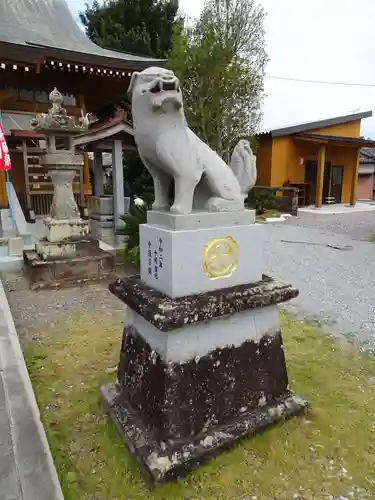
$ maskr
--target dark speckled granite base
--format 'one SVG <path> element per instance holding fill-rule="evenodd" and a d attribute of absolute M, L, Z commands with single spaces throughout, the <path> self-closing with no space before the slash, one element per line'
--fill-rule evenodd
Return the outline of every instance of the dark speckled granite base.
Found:
<path fill-rule="evenodd" d="M 277 324 L 254 337 L 250 332 L 241 345 L 230 345 L 230 330 L 227 341 L 198 358 L 182 361 L 166 362 L 148 343 L 145 336 L 130 323 L 124 331 L 116 386 L 102 386 L 101 393 L 103 404 L 132 453 L 137 457 L 146 478 L 151 485 L 165 482 L 181 475 L 244 437 L 261 431 L 269 426 L 304 411 L 307 407 L 307 401 L 288 392 L 288 381 L 281 333 Z M 173 336 L 175 329 L 191 324 L 210 321 L 223 316 L 233 315 L 251 309 L 262 309 L 288 300 L 298 295 L 297 289 L 264 276 L 263 280 L 254 284 L 242 285 L 191 296 L 173 299 L 143 284 L 137 276 L 111 283 L 110 290 L 133 310 L 161 331 Z"/>
<path fill-rule="evenodd" d="M 153 351 L 149 345 L 133 326 L 127 326 L 124 331 L 123 340 L 118 370 L 119 404 L 123 401 L 128 402 L 137 411 L 145 426 L 153 431 L 156 439 L 183 438 L 198 434 L 219 425 L 229 422 L 236 414 L 265 405 L 286 393 L 288 382 L 281 333 L 276 331 L 273 335 L 264 335 L 259 342 L 247 341 L 238 347 L 230 346 L 215 349 L 205 356 L 182 363 L 170 362 L 166 365 L 157 352 Z"/>
<path fill-rule="evenodd" d="M 241 439 L 258 433 L 275 424 L 304 412 L 307 407 L 307 402 L 301 398 L 290 393 L 286 393 L 280 398 L 269 405 L 244 412 L 226 424 L 192 437 L 181 440 L 170 439 L 160 442 L 143 425 L 138 416 L 127 402 L 118 403 L 119 394 L 116 386 L 101 386 L 101 396 L 104 409 L 110 416 L 129 449 L 138 461 L 142 472 L 150 487 L 181 477 L 192 469 L 197 467 L 220 452 L 233 446 Z"/>
<path fill-rule="evenodd" d="M 173 479 L 199 464 L 219 451 L 230 446 L 242 437 L 254 434 L 279 421 L 297 414 L 307 408 L 307 402 L 289 392 L 287 375 L 281 335 L 279 331 L 263 336 L 259 342 L 247 341 L 238 347 L 228 346 L 211 351 L 207 356 L 181 363 L 165 363 L 132 326 L 126 326 L 124 333 L 116 386 L 101 387 L 103 404 L 132 452 L 140 462 L 142 470 L 150 484 L 155 484 Z"/>
<path fill-rule="evenodd" d="M 226 288 L 191 296 L 172 299 L 164 294 L 151 288 L 142 282 L 138 276 L 132 276 L 125 279 L 118 279 L 109 286 L 110 291 L 131 308 L 161 331 L 170 331 L 181 327 L 185 325 L 209 320 L 226 315 L 250 309 L 262 308 L 287 301 L 298 296 L 298 290 L 290 285 L 279 282 L 265 275 L 260 282 Z"/>

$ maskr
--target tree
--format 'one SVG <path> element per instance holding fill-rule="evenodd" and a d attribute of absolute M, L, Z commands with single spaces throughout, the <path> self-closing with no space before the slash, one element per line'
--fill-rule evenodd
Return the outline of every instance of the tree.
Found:
<path fill-rule="evenodd" d="M 236 142 L 241 138 L 249 138 L 256 130 L 262 117 L 261 106 L 264 95 L 264 79 L 265 69 L 268 59 L 265 48 L 265 34 L 263 23 L 265 16 L 265 11 L 252 0 L 207 0 L 199 20 L 191 27 L 182 28 L 178 26 L 174 33 L 172 48 L 169 57 L 169 66 L 180 78 L 183 91 L 187 122 L 201 139 L 205 141 L 227 160 L 233 149 Z"/>
<path fill-rule="evenodd" d="M 84 12 L 80 12 L 79 17 L 85 28 L 87 36 L 95 43 L 106 48 L 159 58 L 164 58 L 167 54 L 171 47 L 173 30 L 174 26 L 181 24 L 181 19 L 178 15 L 178 0 L 104 0 L 102 5 L 98 0 L 94 0 L 91 7 L 86 3 Z"/>
<path fill-rule="evenodd" d="M 100 4 L 98 0 L 94 0 L 91 7 L 86 3 L 84 12 L 80 12 L 79 17 L 85 28 L 87 36 L 98 45 L 106 48 L 158 58 L 165 58 L 171 49 L 173 29 L 182 26 L 182 19 L 178 13 L 178 0 L 104 0 Z M 153 195 L 153 183 L 151 178 L 140 159 L 137 155 L 129 155 L 125 160 L 124 175 L 125 187 L 129 188 L 132 195 L 136 194 L 148 201 Z M 130 105 L 126 94 L 119 96 L 117 101 L 97 111 L 96 115 L 100 119 L 112 114 L 117 106 L 130 109 Z"/>

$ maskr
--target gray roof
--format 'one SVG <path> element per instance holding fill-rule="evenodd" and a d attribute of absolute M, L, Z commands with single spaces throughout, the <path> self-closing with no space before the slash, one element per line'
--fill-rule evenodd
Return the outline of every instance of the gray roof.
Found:
<path fill-rule="evenodd" d="M 106 61 L 112 60 L 112 64 L 117 61 L 122 68 L 125 63 L 136 63 L 140 66 L 148 66 L 152 63 L 160 62 L 160 60 L 123 53 L 102 48 L 91 42 L 77 24 L 65 0 L 0 0 L 0 42 L 8 44 L 8 51 L 11 43 L 16 47 L 23 46 L 29 53 L 31 49 L 43 49 L 46 54 L 49 49 L 61 51 L 67 51 L 76 56 L 88 55 L 95 58 L 101 59 L 104 66 Z"/>
<path fill-rule="evenodd" d="M 10 135 L 12 130 L 31 130 L 30 120 L 36 115 L 31 113 L 27 114 L 27 113 L 18 114 L 2 111 L 2 124 L 5 135 Z"/>
<path fill-rule="evenodd" d="M 257 135 L 270 135 L 273 137 L 278 137 L 285 136 L 327 127 L 341 124 L 348 123 L 370 117 L 372 116 L 372 111 L 367 111 L 363 112 L 357 113 L 331 118 L 305 123 L 274 129 L 266 130 Z"/>
<path fill-rule="evenodd" d="M 375 148 L 362 148 L 360 151 L 360 163 L 363 164 L 375 164 Z"/>

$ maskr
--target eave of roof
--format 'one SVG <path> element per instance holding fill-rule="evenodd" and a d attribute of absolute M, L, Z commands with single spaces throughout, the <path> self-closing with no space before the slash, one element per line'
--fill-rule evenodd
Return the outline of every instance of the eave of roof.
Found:
<path fill-rule="evenodd" d="M 323 142 L 330 143 L 338 143 L 347 145 L 351 145 L 355 147 L 375 147 L 375 141 L 371 140 L 358 138 L 354 137 L 348 137 L 327 135 L 304 133 L 299 133 L 297 134 L 293 134 L 294 137 L 302 139 L 310 139 L 316 142 L 325 143 Z"/>
<path fill-rule="evenodd" d="M 45 135 L 40 133 L 33 130 L 19 130 L 11 129 L 10 131 L 12 136 L 20 138 L 40 139 L 44 139 Z"/>
<path fill-rule="evenodd" d="M 269 135 L 273 137 L 279 137 L 286 136 L 308 131 L 352 122 L 360 120 L 365 118 L 372 117 L 372 110 L 363 112 L 346 115 L 310 122 L 274 129 L 267 130 L 258 134 L 258 136 Z"/>
<path fill-rule="evenodd" d="M 86 132 L 76 136 L 73 140 L 74 146 L 84 146 L 91 144 L 98 143 L 102 141 L 115 139 L 116 137 L 120 137 L 129 142 L 134 144 L 134 133 L 130 124 L 124 120 L 120 120 L 116 117 L 114 117 L 104 123 L 103 122 L 97 125 L 95 124 Z"/>
<path fill-rule="evenodd" d="M 29 62 L 43 62 L 45 58 L 57 58 L 71 62 L 81 62 L 85 64 L 94 64 L 121 69 L 139 69 L 147 67 L 153 64 L 162 65 L 165 61 L 159 59 L 133 55 L 106 49 L 98 46 L 89 40 L 77 24 L 72 15 L 65 0 L 3 0 L 0 4 L 0 56 L 9 59 L 13 57 L 20 61 L 25 56 Z"/>

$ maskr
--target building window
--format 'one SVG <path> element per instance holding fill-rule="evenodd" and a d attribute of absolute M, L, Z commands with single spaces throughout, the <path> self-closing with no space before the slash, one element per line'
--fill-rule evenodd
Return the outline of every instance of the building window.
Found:
<path fill-rule="evenodd" d="M 19 92 L 19 100 L 24 101 L 33 102 L 34 100 L 34 92 L 26 89 L 20 89 Z"/>
<path fill-rule="evenodd" d="M 4 90 L 12 94 L 13 99 L 16 101 L 39 102 L 37 103 L 48 104 L 49 102 L 49 92 L 43 91 L 37 91 L 25 89 L 24 88 L 20 89 L 15 88 L 6 86 Z M 77 105 L 76 99 L 74 95 L 70 93 L 65 93 L 67 94 L 63 94 L 64 100 L 64 106 L 69 106 L 76 107 Z"/>
<path fill-rule="evenodd" d="M 64 105 L 69 106 L 76 106 L 76 99 L 74 95 L 72 94 L 63 94 L 64 100 Z"/>
<path fill-rule="evenodd" d="M 35 100 L 39 103 L 48 103 L 49 101 L 49 96 L 47 92 L 43 91 L 36 91 L 35 94 Z"/>
<path fill-rule="evenodd" d="M 6 87 L 5 90 L 12 94 L 12 96 L 14 100 L 18 100 L 19 98 L 19 94 L 18 89 L 11 87 Z"/>

